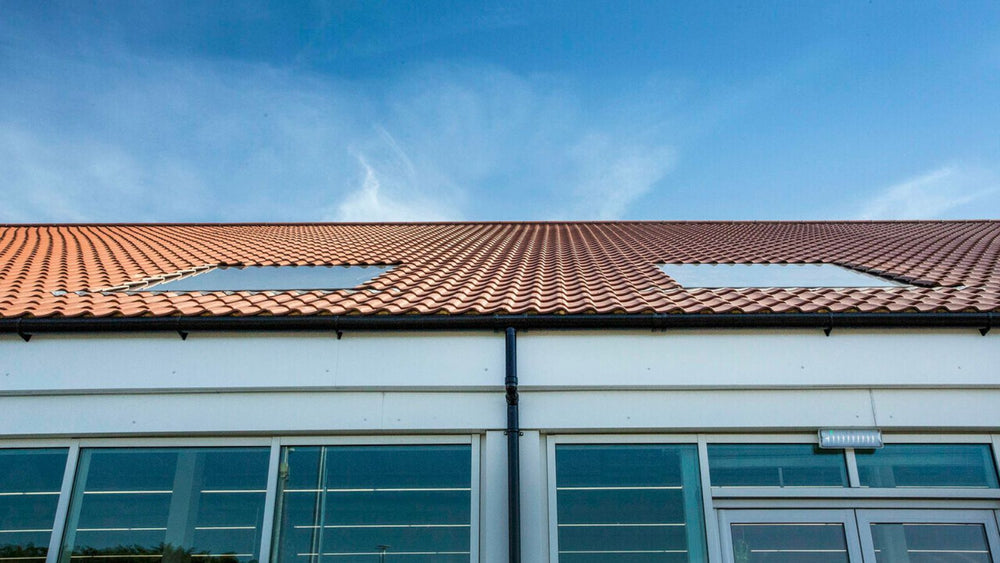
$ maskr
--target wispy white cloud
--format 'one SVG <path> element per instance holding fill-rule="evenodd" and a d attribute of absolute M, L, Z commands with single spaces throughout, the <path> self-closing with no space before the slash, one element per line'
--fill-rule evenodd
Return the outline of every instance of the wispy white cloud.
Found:
<path fill-rule="evenodd" d="M 569 151 L 576 166 L 576 177 L 574 183 L 574 204 L 568 209 L 570 216 L 564 218 L 612 220 L 623 218 L 636 200 L 647 193 L 670 172 L 674 164 L 674 150 L 667 146 L 648 146 L 620 145 L 618 141 L 599 135 L 589 135 Z"/>
<path fill-rule="evenodd" d="M 883 189 L 862 204 L 858 219 L 933 219 L 959 217 L 982 217 L 978 211 L 985 202 L 996 199 L 1000 196 L 1000 178 L 989 170 L 956 164 L 938 168 Z M 991 208 L 996 208 L 995 201 Z"/>
<path fill-rule="evenodd" d="M 335 213 L 325 216 L 324 220 L 352 222 L 407 221 L 440 221 L 461 219 L 456 210 L 449 208 L 447 203 L 405 194 L 415 191 L 413 181 L 416 172 L 411 167 L 411 174 L 402 175 L 377 171 L 368 161 L 364 155 L 359 154 L 355 156 L 363 172 L 361 185 L 357 190 L 346 195 L 336 207 Z"/>
<path fill-rule="evenodd" d="M 242 221 L 624 218 L 670 174 L 676 153 L 649 123 L 631 123 L 624 100 L 603 114 L 585 111 L 576 95 L 558 77 L 522 75 L 487 65 L 433 63 L 373 82 L 341 80 L 292 69 L 277 69 L 261 64 L 225 64 L 193 60 L 157 59 L 111 50 L 87 56 L 49 54 L 36 57 L 20 44 L 20 57 L 4 59 L 0 74 L 7 86 L 0 90 L 0 106 L 8 110 L 0 118 L 0 221 Z"/>

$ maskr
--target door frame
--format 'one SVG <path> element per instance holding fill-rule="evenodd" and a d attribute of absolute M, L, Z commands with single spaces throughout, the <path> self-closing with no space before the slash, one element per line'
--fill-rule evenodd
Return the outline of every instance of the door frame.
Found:
<path fill-rule="evenodd" d="M 719 520 L 723 563 L 735 563 L 731 529 L 731 524 L 748 524 L 785 523 L 790 524 L 841 523 L 843 527 L 849 560 L 853 563 L 862 561 L 861 548 L 854 509 L 767 509 L 719 509 Z"/>
<path fill-rule="evenodd" d="M 998 532 L 998 523 L 995 511 L 983 509 L 857 509 L 857 524 L 865 563 L 876 563 L 873 538 L 871 532 L 871 525 L 879 523 L 901 523 L 982 524 L 985 531 L 991 560 L 995 562 L 1000 551 L 1000 532 Z"/>

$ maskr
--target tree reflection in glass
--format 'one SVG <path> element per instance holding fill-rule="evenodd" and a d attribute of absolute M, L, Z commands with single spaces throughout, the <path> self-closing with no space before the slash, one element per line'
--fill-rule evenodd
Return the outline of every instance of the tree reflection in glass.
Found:
<path fill-rule="evenodd" d="M 142 563 L 153 561 L 168 563 L 249 563 L 258 560 L 269 456 L 267 448 L 152 448 L 148 449 L 86 449 L 81 451 L 60 561 L 64 563 Z"/>

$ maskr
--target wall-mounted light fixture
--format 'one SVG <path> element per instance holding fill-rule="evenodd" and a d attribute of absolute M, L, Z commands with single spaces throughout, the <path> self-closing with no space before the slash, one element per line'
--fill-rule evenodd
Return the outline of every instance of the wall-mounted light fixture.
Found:
<path fill-rule="evenodd" d="M 819 443 L 819 447 L 823 449 L 843 449 L 847 448 L 868 449 L 874 449 L 883 447 L 883 443 L 881 431 L 877 429 L 821 429 L 818 431 Z"/>

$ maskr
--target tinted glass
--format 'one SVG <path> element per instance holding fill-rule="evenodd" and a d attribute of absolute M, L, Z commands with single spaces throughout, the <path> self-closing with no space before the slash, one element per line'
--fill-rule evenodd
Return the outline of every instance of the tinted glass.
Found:
<path fill-rule="evenodd" d="M 471 561 L 471 447 L 467 445 L 435 445 L 431 446 L 373 446 L 293 447 L 284 449 L 276 516 L 278 536 L 275 546 L 275 560 L 290 563 L 313 563 L 324 560 L 346 563 L 375 563 L 401 561 L 418 563 Z"/>
<path fill-rule="evenodd" d="M 41 563 L 46 558 L 67 457 L 67 449 L 40 449 L 36 450 L 0 450 L 0 561 L 11 561 L 21 563 Z"/>
<path fill-rule="evenodd" d="M 351 288 L 363 285 L 374 278 L 392 269 L 392 266 L 265 266 L 265 267 L 225 268 L 217 268 L 192 276 L 181 279 L 163 282 L 148 289 L 150 291 L 232 291 L 247 290 L 252 291 L 275 290 L 313 290 Z"/>
<path fill-rule="evenodd" d="M 708 446 L 711 482 L 713 486 L 746 487 L 848 487 L 846 463 L 842 451 L 822 450 L 811 444 L 771 444 L 749 445 L 712 444 Z"/>
<path fill-rule="evenodd" d="M 870 487 L 949 487 L 998 488 L 997 474 L 990 445 L 981 444 L 938 445 L 934 444 L 890 444 L 879 450 L 869 451 L 857 450 L 856 456 L 861 486 Z"/>
<path fill-rule="evenodd" d="M 991 563 L 992 559 L 989 550 L 984 526 L 980 524 L 938 524 L 908 523 L 906 524 L 872 524 L 871 528 L 877 563 L 892 563 L 902 561 L 913 563 Z"/>
<path fill-rule="evenodd" d="M 787 523 L 769 523 L 765 524 L 731 524 L 731 530 L 735 563 L 849 563 L 845 532 L 843 525 L 838 523 Z"/>
<path fill-rule="evenodd" d="M 188 449 L 104 449 L 82 450 L 63 544 L 62 562 L 91 561 L 95 563 L 137 563 L 162 560 L 167 563 L 204 562 L 249 562 L 257 559 L 270 451 L 266 448 L 192 448 Z"/>
<path fill-rule="evenodd" d="M 662 264 L 660 269 L 682 286 L 692 288 L 765 287 L 897 287 L 903 284 L 836 265 L 832 264 Z"/>
<path fill-rule="evenodd" d="M 559 561 L 563 563 L 620 563 L 705 561 L 705 542 L 696 446 L 685 445 L 653 445 L 559 445 L 556 450 Z"/>

